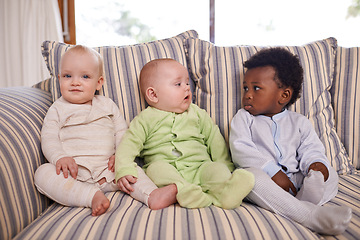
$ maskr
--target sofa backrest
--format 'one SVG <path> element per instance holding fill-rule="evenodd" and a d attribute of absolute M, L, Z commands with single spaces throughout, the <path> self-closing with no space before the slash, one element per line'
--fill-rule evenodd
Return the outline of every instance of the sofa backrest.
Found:
<path fill-rule="evenodd" d="M 105 83 L 100 93 L 111 98 L 116 102 L 128 123 L 142 110 L 147 106 L 140 93 L 138 85 L 138 76 L 143 65 L 150 60 L 158 58 L 173 58 L 189 69 L 189 74 L 195 85 L 194 102 L 207 111 L 219 127 L 227 141 L 231 119 L 241 106 L 242 83 L 245 70 L 242 64 L 253 54 L 265 46 L 234 46 L 224 47 L 216 46 L 209 42 L 199 39 L 196 31 L 191 30 L 170 38 L 152 42 L 127 46 L 113 47 L 100 47 L 94 48 L 104 57 L 104 69 Z M 339 110 L 334 112 L 331 95 L 329 91 L 333 84 L 335 73 L 335 66 L 343 66 L 336 63 L 340 60 L 337 54 L 338 49 L 336 39 L 330 38 L 299 46 L 282 46 L 299 56 L 304 69 L 304 84 L 302 96 L 290 109 L 309 117 L 314 127 L 325 147 L 327 156 L 339 174 L 349 173 L 353 171 L 353 162 L 357 166 L 358 149 L 354 149 L 358 142 L 352 142 L 356 138 L 347 138 L 347 132 L 353 130 L 340 126 L 345 121 L 336 121 L 336 130 L 334 119 L 338 119 Z M 47 41 L 42 44 L 42 52 L 51 75 L 51 79 L 41 86 L 49 88 L 54 100 L 61 97 L 58 80 L 58 66 L 61 56 L 70 46 L 63 43 Z M 351 154 L 351 161 L 341 140 L 343 140 Z M 345 98 L 352 96 L 346 93 Z M 342 108 L 336 104 L 335 108 Z M 333 96 L 338 91 L 334 90 Z M 343 137 L 339 138 L 338 133 Z"/>
<path fill-rule="evenodd" d="M 356 169 L 360 169 L 360 96 L 356 95 L 360 93 L 360 47 L 347 48 L 339 47 L 337 49 L 334 82 L 331 91 L 335 115 L 335 120 L 337 132 L 341 139 L 349 155 L 351 162 Z"/>

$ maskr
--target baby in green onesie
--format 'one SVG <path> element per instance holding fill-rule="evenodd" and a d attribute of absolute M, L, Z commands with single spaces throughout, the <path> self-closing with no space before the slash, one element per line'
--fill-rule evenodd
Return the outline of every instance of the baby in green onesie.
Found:
<path fill-rule="evenodd" d="M 234 170 L 225 141 L 218 128 L 205 110 L 201 109 L 191 102 L 192 97 L 190 89 L 188 73 L 185 67 L 173 59 L 157 59 L 146 64 L 140 72 L 140 85 L 141 91 L 149 106 L 134 118 L 116 151 L 115 170 L 117 183 L 120 189 L 125 192 L 132 191 L 131 183 L 136 182 L 137 172 L 134 160 L 137 156 L 144 159 L 146 173 L 158 187 L 175 186 L 177 191 L 176 200 L 181 206 L 189 208 L 199 208 L 208 206 L 212 204 L 226 209 L 230 209 L 238 207 L 254 185 L 254 176 L 249 172 L 242 169 Z"/>

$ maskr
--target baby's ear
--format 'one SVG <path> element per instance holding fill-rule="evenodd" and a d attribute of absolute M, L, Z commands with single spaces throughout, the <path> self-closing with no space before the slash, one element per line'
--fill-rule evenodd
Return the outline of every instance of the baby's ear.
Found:
<path fill-rule="evenodd" d="M 281 94 L 281 96 L 279 102 L 280 104 L 285 106 L 291 99 L 293 91 L 291 88 L 284 88 Z"/>
<path fill-rule="evenodd" d="M 145 95 L 146 93 L 146 97 L 149 102 L 147 102 L 151 105 L 153 104 L 151 103 L 156 103 L 158 102 L 157 93 L 156 95 L 156 90 L 152 87 L 148 87 L 146 90 Z"/>
<path fill-rule="evenodd" d="M 103 76 L 100 76 L 97 82 L 97 85 L 96 90 L 98 90 L 98 92 L 101 88 L 104 82 L 104 80 Z"/>

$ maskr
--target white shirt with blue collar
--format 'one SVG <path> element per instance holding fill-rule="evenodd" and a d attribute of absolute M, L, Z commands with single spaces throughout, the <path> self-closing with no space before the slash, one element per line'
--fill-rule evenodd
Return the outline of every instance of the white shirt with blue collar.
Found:
<path fill-rule="evenodd" d="M 315 162 L 321 162 L 329 169 L 329 163 L 325 154 L 325 150 L 323 145 L 315 131 L 310 121 L 303 115 L 287 110 L 270 117 L 262 115 L 254 116 L 244 109 L 240 109 L 234 117 L 231 123 L 231 128 L 229 141 L 232 159 L 236 167 L 240 167 L 244 168 L 251 167 L 260 168 L 272 178 L 280 169 L 290 177 L 294 173 L 301 171 L 303 175 L 307 175 L 308 169 L 311 164 Z"/>

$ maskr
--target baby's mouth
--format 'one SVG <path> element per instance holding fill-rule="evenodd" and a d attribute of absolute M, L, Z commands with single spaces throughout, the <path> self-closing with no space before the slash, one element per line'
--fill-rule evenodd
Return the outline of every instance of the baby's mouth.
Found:
<path fill-rule="evenodd" d="M 244 105 L 244 109 L 246 110 L 250 110 L 252 107 L 252 105 Z"/>
<path fill-rule="evenodd" d="M 79 89 L 70 89 L 70 92 L 81 92 L 81 90 Z"/>

